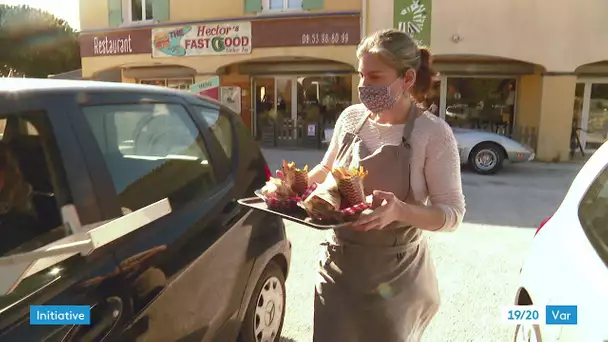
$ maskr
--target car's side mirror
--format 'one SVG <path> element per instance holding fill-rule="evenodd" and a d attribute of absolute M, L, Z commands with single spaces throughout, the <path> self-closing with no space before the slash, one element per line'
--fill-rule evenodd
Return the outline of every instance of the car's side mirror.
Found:
<path fill-rule="evenodd" d="M 82 227 L 70 227 L 74 234 L 32 251 L 0 257 L 0 272 L 2 276 L 0 280 L 0 293 L 5 295 L 13 291 L 22 280 L 31 275 L 56 264 L 76 254 L 87 255 L 95 250 L 112 242 L 170 213 L 172 209 L 167 198 L 113 220 Z"/>

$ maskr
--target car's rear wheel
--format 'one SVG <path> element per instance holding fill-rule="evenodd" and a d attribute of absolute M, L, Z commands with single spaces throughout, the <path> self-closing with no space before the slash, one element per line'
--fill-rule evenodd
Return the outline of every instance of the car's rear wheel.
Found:
<path fill-rule="evenodd" d="M 542 342 L 539 325 L 535 324 L 520 324 L 516 326 L 514 342 Z"/>
<path fill-rule="evenodd" d="M 285 277 L 280 267 L 274 262 L 270 262 L 262 274 L 256 285 L 246 312 L 240 336 L 241 342 L 279 342 L 285 314 L 286 293 L 285 288 Z"/>
<path fill-rule="evenodd" d="M 469 155 L 469 163 L 474 171 L 480 174 L 487 175 L 494 174 L 502 168 L 504 159 L 504 154 L 500 146 L 495 143 L 482 143 L 475 146 Z"/>

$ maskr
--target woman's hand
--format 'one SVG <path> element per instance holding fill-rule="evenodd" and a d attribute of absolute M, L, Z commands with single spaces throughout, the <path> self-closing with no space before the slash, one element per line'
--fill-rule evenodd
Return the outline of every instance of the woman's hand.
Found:
<path fill-rule="evenodd" d="M 368 231 L 374 229 L 382 229 L 393 222 L 398 220 L 401 214 L 402 206 L 404 203 L 397 198 L 394 193 L 375 190 L 371 196 L 368 196 L 368 202 L 371 202 L 371 207 L 374 211 L 370 214 L 361 216 L 354 224 L 350 226 L 352 229 L 364 231 Z"/>

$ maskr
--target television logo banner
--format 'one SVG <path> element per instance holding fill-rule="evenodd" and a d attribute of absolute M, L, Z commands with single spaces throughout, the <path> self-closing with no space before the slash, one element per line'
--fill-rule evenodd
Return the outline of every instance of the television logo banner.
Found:
<path fill-rule="evenodd" d="M 30 308 L 30 325 L 89 325 L 91 320 L 90 313 L 90 306 L 86 305 L 32 305 Z"/>

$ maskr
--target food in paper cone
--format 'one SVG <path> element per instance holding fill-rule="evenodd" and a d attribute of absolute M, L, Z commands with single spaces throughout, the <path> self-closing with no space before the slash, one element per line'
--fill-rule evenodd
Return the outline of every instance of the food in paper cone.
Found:
<path fill-rule="evenodd" d="M 319 185 L 302 203 L 305 209 L 311 216 L 316 217 L 322 216 L 323 217 L 327 216 L 339 211 L 341 206 L 341 198 L 337 184 L 333 178 L 329 176 L 327 181 Z"/>
<path fill-rule="evenodd" d="M 293 197 L 296 197 L 297 195 L 290 186 L 288 186 L 285 182 L 280 179 L 276 178 L 271 178 L 261 190 L 262 195 L 266 197 L 272 197 L 281 200 L 286 200 Z"/>
<path fill-rule="evenodd" d="M 309 183 L 308 174 L 308 164 L 302 169 L 296 168 L 295 162 L 287 163 L 284 159 L 281 169 L 284 175 L 285 183 L 290 186 L 293 191 L 299 195 L 305 192 L 308 187 L 308 181 Z"/>
<path fill-rule="evenodd" d="M 367 175 L 367 171 L 361 167 L 358 169 L 347 169 L 343 167 L 340 167 L 332 170 L 332 174 L 337 183 L 338 189 L 346 207 L 354 206 L 365 202 L 365 196 L 363 184 L 363 180 Z"/>

